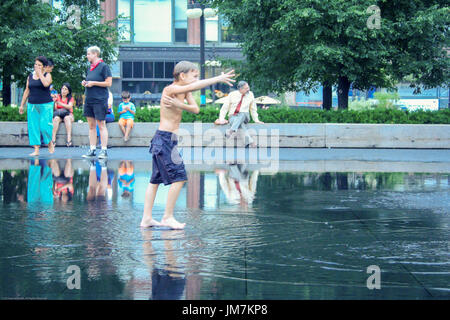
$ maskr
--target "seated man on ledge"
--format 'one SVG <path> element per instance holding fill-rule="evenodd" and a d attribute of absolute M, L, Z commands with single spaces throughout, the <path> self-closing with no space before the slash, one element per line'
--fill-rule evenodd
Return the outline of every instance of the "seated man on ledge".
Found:
<path fill-rule="evenodd" d="M 228 96 L 220 111 L 219 118 L 214 123 L 218 125 L 229 123 L 225 118 L 228 113 L 231 128 L 226 131 L 226 138 L 230 138 L 236 133 L 238 129 L 243 129 L 245 134 L 244 142 L 246 147 L 256 147 L 254 140 L 248 132 L 247 124 L 250 120 L 250 112 L 255 123 L 263 124 L 264 123 L 258 120 L 257 108 L 254 96 L 250 89 L 249 84 L 245 81 L 240 81 L 237 85 L 238 90 L 231 92 Z"/>

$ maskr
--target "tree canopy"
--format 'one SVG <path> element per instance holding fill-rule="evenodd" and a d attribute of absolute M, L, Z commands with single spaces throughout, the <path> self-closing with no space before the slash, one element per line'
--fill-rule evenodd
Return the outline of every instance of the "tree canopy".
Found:
<path fill-rule="evenodd" d="M 348 0 L 213 0 L 208 2 L 213 6 L 226 18 L 241 37 L 241 45 L 247 60 L 239 65 L 243 76 L 262 89 L 279 92 L 303 90 L 307 92 L 318 87 L 322 83 L 338 86 L 339 108 L 346 108 L 348 103 L 348 92 L 350 84 L 359 89 L 367 89 L 372 86 L 389 87 L 409 75 L 413 80 L 411 85 L 429 87 L 448 84 L 449 78 L 448 69 L 449 57 L 445 47 L 450 47 L 448 34 L 450 12 L 446 1 L 396 0 L 398 1 Z M 368 9 L 375 4 L 378 11 L 378 23 L 373 23 L 375 11 Z"/>
<path fill-rule="evenodd" d="M 81 82 L 88 66 L 88 62 L 86 58 L 86 49 L 90 46 L 95 45 L 101 48 L 103 60 L 108 63 L 113 62 L 117 55 L 115 47 L 117 38 L 119 34 L 114 20 L 101 23 L 102 16 L 99 3 L 95 0 L 65 0 L 61 10 L 53 8 L 46 1 L 36 0 L 5 0 L 0 3 L 0 72 L 3 82 L 3 102 L 6 106 L 10 101 L 9 93 L 11 80 L 18 81 L 20 85 L 24 87 L 28 74 L 32 71 L 35 57 L 41 55 L 51 58 L 56 64 L 52 74 L 54 86 L 58 88 L 65 82 L 69 82 L 74 92 L 82 92 Z M 79 8 L 79 27 L 75 18 L 78 13 L 69 7 L 76 4 Z"/>

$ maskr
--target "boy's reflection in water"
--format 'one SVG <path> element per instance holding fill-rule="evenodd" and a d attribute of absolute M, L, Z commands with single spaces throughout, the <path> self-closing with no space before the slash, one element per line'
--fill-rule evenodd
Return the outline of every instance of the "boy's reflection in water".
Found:
<path fill-rule="evenodd" d="M 155 231 L 151 229 L 141 229 L 142 237 L 144 241 L 143 246 L 143 258 L 149 269 L 151 276 L 152 290 L 150 299 L 157 300 L 177 300 L 182 299 L 186 284 L 186 278 L 184 273 L 179 270 L 177 258 L 177 250 L 173 248 L 174 241 L 178 241 L 184 237 L 184 230 L 161 230 Z M 156 232 L 160 233 L 161 239 L 163 239 L 164 245 L 165 265 L 165 269 L 160 269 L 155 266 L 156 253 L 152 245 L 153 237 Z"/>
<path fill-rule="evenodd" d="M 227 201 L 231 204 L 239 204 L 243 208 L 248 208 L 252 203 L 255 197 L 259 170 L 256 170 L 249 174 L 246 164 L 232 164 L 228 166 L 228 170 L 222 169 L 216 169 L 215 171 L 219 178 L 219 184 L 226 197 Z"/>
<path fill-rule="evenodd" d="M 118 172 L 119 176 L 118 181 L 119 186 L 123 191 L 122 195 L 120 195 L 124 198 L 129 198 L 132 194 L 134 190 L 135 179 L 134 170 L 134 166 L 133 161 L 127 160 L 125 160 L 120 162 Z"/>

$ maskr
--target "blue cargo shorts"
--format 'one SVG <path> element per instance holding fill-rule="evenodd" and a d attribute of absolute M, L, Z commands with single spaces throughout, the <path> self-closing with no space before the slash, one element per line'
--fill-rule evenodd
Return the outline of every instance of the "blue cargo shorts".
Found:
<path fill-rule="evenodd" d="M 152 175 L 149 183 L 156 184 L 164 183 L 165 186 L 179 181 L 187 181 L 187 176 L 184 164 L 180 155 L 177 149 L 178 139 L 176 134 L 167 131 L 157 130 L 151 141 L 149 152 L 152 154 Z"/>

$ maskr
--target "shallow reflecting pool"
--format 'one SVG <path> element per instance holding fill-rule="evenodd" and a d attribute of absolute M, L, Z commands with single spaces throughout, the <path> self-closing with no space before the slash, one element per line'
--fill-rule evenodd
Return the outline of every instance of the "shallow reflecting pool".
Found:
<path fill-rule="evenodd" d="M 151 163 L 143 161 L 118 161 L 112 164 L 66 159 L 22 162 L 22 169 L 0 171 L 0 298 L 97 299 L 444 299 L 450 298 L 450 252 L 449 248 L 450 178 L 449 173 L 405 173 L 279 172 L 274 174 L 241 164 L 224 165 L 208 171 L 188 170 L 188 183 L 184 186 L 177 203 L 175 218 L 188 224 L 184 231 L 172 231 L 161 228 L 140 229 L 145 190 L 149 180 Z M 155 203 L 154 217 L 160 219 L 163 213 L 168 187 L 160 187 Z M 80 289 L 69 289 L 67 283 L 72 274 L 67 272 L 68 266 L 78 266 L 81 272 Z M 379 289 L 369 289 L 367 285 L 376 283 L 368 266 L 379 266 Z"/>

